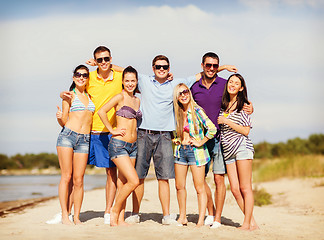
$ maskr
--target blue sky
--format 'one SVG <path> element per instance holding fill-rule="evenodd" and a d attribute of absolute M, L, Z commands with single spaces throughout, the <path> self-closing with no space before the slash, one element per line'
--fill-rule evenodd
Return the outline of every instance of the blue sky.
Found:
<path fill-rule="evenodd" d="M 127 1 L 59 1 L 6 1 L 1 3 L 0 15 L 1 89 L 2 110 L 0 114 L 0 153 L 11 155 L 18 153 L 54 152 L 57 135 L 60 130 L 55 117 L 56 105 L 60 105 L 59 92 L 68 88 L 72 80 L 71 74 L 75 66 L 85 62 L 99 44 L 107 46 L 112 50 L 113 63 L 123 66 L 132 65 L 144 74 L 151 74 L 151 61 L 156 54 L 165 54 L 170 58 L 172 71 L 176 77 L 186 77 L 200 71 L 201 56 L 208 51 L 216 52 L 220 57 L 221 64 L 235 64 L 247 82 L 248 94 L 255 107 L 255 111 L 252 117 L 254 126 L 250 135 L 255 144 L 262 141 L 277 142 L 296 137 L 306 138 L 313 133 L 324 133 L 323 92 L 324 86 L 322 74 L 324 58 L 324 20 L 324 2 L 319 0 L 276 0 L 198 1 Z M 220 76 L 226 78 L 231 74 L 223 71 Z"/>

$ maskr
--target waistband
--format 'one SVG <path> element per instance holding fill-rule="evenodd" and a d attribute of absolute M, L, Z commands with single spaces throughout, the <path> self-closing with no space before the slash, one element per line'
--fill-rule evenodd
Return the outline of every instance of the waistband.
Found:
<path fill-rule="evenodd" d="M 72 130 L 65 126 L 63 126 L 62 131 L 62 132 L 65 131 L 70 132 L 68 133 L 82 136 L 90 136 L 90 134 L 85 134 L 76 132 Z"/>
<path fill-rule="evenodd" d="M 113 137 L 112 137 L 110 141 L 111 142 L 116 142 L 125 146 L 130 147 L 134 147 L 137 143 L 136 141 L 132 143 L 128 142 L 118 139 L 117 139 Z"/>
<path fill-rule="evenodd" d="M 91 131 L 91 135 L 108 135 L 111 133 L 107 132 L 101 132 Z"/>
<path fill-rule="evenodd" d="M 168 133 L 172 133 L 169 131 L 158 131 L 154 130 L 142 129 L 138 129 L 138 131 L 142 131 L 146 133 L 147 134 L 159 134 Z"/>

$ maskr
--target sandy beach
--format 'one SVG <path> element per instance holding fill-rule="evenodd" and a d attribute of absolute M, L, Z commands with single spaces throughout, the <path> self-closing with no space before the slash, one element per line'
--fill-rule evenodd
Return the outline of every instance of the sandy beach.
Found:
<path fill-rule="evenodd" d="M 216 230 L 208 227 L 195 228 L 195 223 L 198 219 L 197 200 L 191 177 L 188 174 L 187 185 L 188 196 L 187 201 L 187 211 L 189 223 L 187 227 L 167 226 L 161 225 L 162 213 L 157 191 L 157 180 L 145 181 L 145 193 L 141 208 L 141 223 L 125 227 L 111 227 L 103 224 L 103 213 L 105 205 L 104 198 L 104 189 L 99 189 L 86 192 L 84 198 L 80 220 L 84 222 L 81 226 L 49 225 L 44 222 L 49 219 L 59 211 L 59 203 L 57 198 L 50 199 L 45 201 L 39 201 L 24 208 L 17 208 L 2 215 L 0 225 L 0 235 L 2 240 L 7 239 L 91 239 L 139 239 L 143 240 L 162 239 L 244 239 L 324 239 L 324 178 L 286 179 L 258 184 L 258 188 L 265 188 L 272 196 L 273 204 L 255 208 L 254 213 L 255 218 L 261 229 L 251 232 L 240 231 L 236 228 L 242 222 L 243 217 L 230 191 L 227 191 L 226 200 L 222 216 L 222 226 Z M 171 213 L 178 213 L 178 208 L 174 181 L 171 181 Z M 131 211 L 131 201 L 127 201 L 127 211 Z"/>

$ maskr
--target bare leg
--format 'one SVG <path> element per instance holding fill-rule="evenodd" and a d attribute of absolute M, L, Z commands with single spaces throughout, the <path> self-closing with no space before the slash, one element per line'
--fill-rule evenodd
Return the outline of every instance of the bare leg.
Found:
<path fill-rule="evenodd" d="M 133 209 L 133 213 L 138 214 L 140 209 L 140 205 L 144 194 L 144 180 L 146 179 L 139 179 L 140 183 L 138 187 L 134 190 L 132 197 Z"/>
<path fill-rule="evenodd" d="M 203 226 L 204 224 L 204 220 L 207 204 L 207 197 L 205 187 L 205 170 L 203 166 L 199 167 L 198 168 L 195 164 L 190 166 L 192 173 L 194 185 L 197 193 L 198 202 L 199 218 L 197 223 L 197 227 Z"/>
<path fill-rule="evenodd" d="M 61 172 L 61 179 L 59 185 L 59 199 L 62 211 L 62 223 L 65 224 L 69 225 L 73 225 L 73 223 L 69 220 L 68 215 L 68 208 L 69 188 L 69 184 L 71 180 L 72 172 L 72 168 L 73 150 L 72 148 L 62 147 L 57 147 L 57 150 L 58 156 Z"/>
<path fill-rule="evenodd" d="M 118 195 L 119 194 L 119 190 L 126 184 L 127 180 L 119 170 L 118 173 L 117 184 L 117 188 L 116 199 Z M 126 200 L 125 200 L 122 205 L 122 208 L 118 217 L 118 225 L 129 225 L 123 220 L 125 220 L 124 217 L 126 204 Z"/>
<path fill-rule="evenodd" d="M 132 162 L 128 156 L 124 156 L 126 157 L 120 157 L 113 160 L 120 172 L 126 179 L 127 180 L 125 184 L 120 188 L 116 197 L 115 203 L 112 209 L 111 210 L 110 225 L 113 226 L 119 225 L 118 220 L 119 215 L 122 209 L 127 198 L 130 194 L 139 184 L 139 180 L 136 172 Z"/>
<path fill-rule="evenodd" d="M 244 214 L 245 214 L 245 204 L 244 197 L 240 188 L 240 183 L 237 165 L 236 163 L 234 163 L 226 165 L 228 174 L 229 181 L 231 186 L 231 189 L 232 193 L 238 204 L 238 205 Z M 254 230 L 258 228 L 258 226 L 255 221 L 252 214 L 251 218 L 250 225 L 250 229 Z M 252 182 L 251 184 L 251 192 L 252 190 Z M 243 229 L 247 229 L 245 225 Z M 247 170 L 243 170 L 245 171 L 249 171 L 248 168 Z M 253 171 L 252 170 L 252 166 L 251 167 L 251 171 Z M 251 177 L 253 173 L 251 172 Z M 245 176 L 246 172 L 245 174 L 241 173 Z M 253 196 L 253 191 L 252 193 L 252 198 Z M 253 212 L 253 208 L 252 206 L 252 210 Z M 242 160 L 239 161 L 242 162 Z"/>
<path fill-rule="evenodd" d="M 73 202 L 73 172 L 71 176 L 71 181 L 69 182 L 68 191 L 68 214 L 71 214 L 72 210 Z"/>
<path fill-rule="evenodd" d="M 205 183 L 204 183 L 207 196 L 207 205 L 208 215 L 215 216 L 216 212 L 216 211 L 213 200 L 212 195 L 212 194 L 211 190 L 207 182 L 205 180 Z"/>
<path fill-rule="evenodd" d="M 114 201 L 116 193 L 117 172 L 116 167 L 112 167 L 114 168 L 106 168 L 107 179 L 106 186 L 106 206 L 105 213 L 110 213 L 110 211 Z"/>
<path fill-rule="evenodd" d="M 225 200 L 226 192 L 226 190 L 224 178 L 224 174 L 214 174 L 214 179 L 216 187 L 215 194 L 215 198 L 216 212 L 214 221 L 221 223 L 221 216 Z"/>
<path fill-rule="evenodd" d="M 186 188 L 186 180 L 188 168 L 188 166 L 175 163 L 175 182 L 177 193 L 177 197 L 179 208 L 179 217 L 177 221 L 182 224 L 187 224 L 188 222 L 186 214 L 186 199 L 187 195 Z"/>
<path fill-rule="evenodd" d="M 84 194 L 84 185 L 83 183 L 86 166 L 87 166 L 88 154 L 82 153 L 75 153 L 73 159 L 73 184 L 74 188 L 73 192 L 74 208 L 74 223 L 77 224 L 81 224 L 79 217 Z"/>
<path fill-rule="evenodd" d="M 166 179 L 160 179 L 158 180 L 159 190 L 159 198 L 161 203 L 163 216 L 166 216 L 170 214 L 169 209 L 170 211 L 170 192 L 169 181 Z"/>

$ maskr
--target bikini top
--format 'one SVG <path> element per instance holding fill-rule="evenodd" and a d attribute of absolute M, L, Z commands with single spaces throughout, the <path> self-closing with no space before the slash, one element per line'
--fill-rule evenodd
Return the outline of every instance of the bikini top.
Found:
<path fill-rule="evenodd" d="M 70 108 L 70 112 L 79 111 L 90 110 L 88 111 L 94 112 L 95 110 L 95 106 L 94 104 L 89 97 L 87 93 L 85 94 L 88 96 L 89 102 L 87 108 L 85 106 L 80 100 L 77 95 L 75 89 L 73 89 L 74 93 L 75 93 L 75 97 Z"/>
<path fill-rule="evenodd" d="M 137 111 L 136 111 L 132 108 L 128 106 L 125 105 L 123 106 L 117 111 L 116 112 L 116 116 L 118 116 L 130 119 L 134 119 L 138 120 L 142 118 L 142 111 L 141 113 L 140 109 Z"/>
<path fill-rule="evenodd" d="M 184 132 L 188 132 L 188 134 L 190 130 L 189 129 L 189 124 L 185 126 L 184 126 L 183 130 Z"/>

